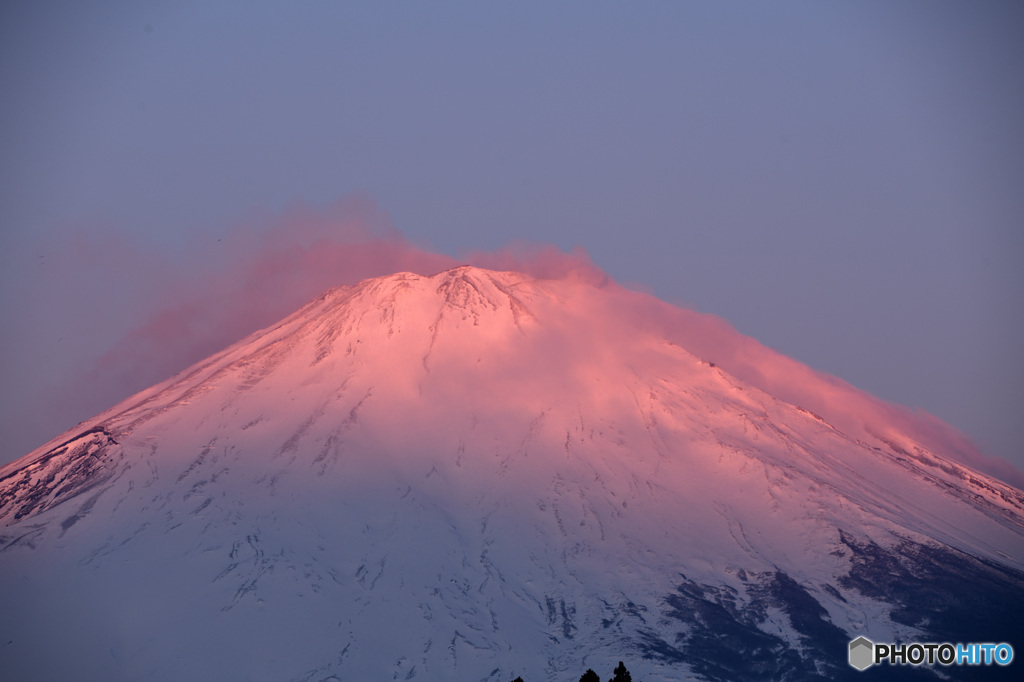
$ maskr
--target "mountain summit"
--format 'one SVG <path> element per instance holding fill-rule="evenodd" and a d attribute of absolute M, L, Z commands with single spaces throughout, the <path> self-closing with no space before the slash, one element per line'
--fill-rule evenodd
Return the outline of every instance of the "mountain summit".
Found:
<path fill-rule="evenodd" d="M 463 266 L 429 277 L 402 273 L 328 291 L 291 316 L 100 414 L 0 470 L 0 673 L 3 679 L 212 680 L 494 680 L 575 680 L 587 667 L 605 671 L 624 659 L 639 680 L 860 679 L 846 661 L 848 641 L 1016 641 L 1024 581 L 1024 493 L 955 461 L 896 422 L 861 420 L 855 391 L 827 384 L 829 412 L 822 415 L 757 388 L 686 348 L 655 313 L 651 297 L 573 277 L 547 280 Z M 938 680 L 926 667 L 888 671 Z"/>

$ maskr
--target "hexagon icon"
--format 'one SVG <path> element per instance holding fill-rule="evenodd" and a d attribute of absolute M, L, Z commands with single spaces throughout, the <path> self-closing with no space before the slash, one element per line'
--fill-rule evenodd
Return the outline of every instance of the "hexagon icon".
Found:
<path fill-rule="evenodd" d="M 873 664 L 873 643 L 865 637 L 861 636 L 849 643 L 849 664 L 861 672 Z"/>

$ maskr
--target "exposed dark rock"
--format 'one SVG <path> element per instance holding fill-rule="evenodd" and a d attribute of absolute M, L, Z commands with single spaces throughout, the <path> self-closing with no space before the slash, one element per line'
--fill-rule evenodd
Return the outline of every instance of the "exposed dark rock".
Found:
<path fill-rule="evenodd" d="M 647 630 L 641 648 L 645 657 L 684 663 L 707 680 L 829 680 L 949 679 L 960 680 L 1016 678 L 1015 666 L 898 666 L 881 664 L 861 673 L 847 665 L 849 635 L 830 621 L 827 611 L 810 592 L 781 570 L 758 575 L 746 572 L 752 583 L 744 596 L 729 587 L 699 584 L 683 576 L 676 592 L 665 597 L 665 617 L 683 626 Z M 907 541 L 891 551 L 869 541 L 857 541 L 844 532 L 841 539 L 852 553 L 850 573 L 839 580 L 839 587 L 892 605 L 892 621 L 922 630 L 921 642 L 1008 642 L 1019 652 L 1024 645 L 1020 614 L 1024 613 L 1024 574 L 948 548 L 927 546 Z M 783 611 L 801 640 L 797 644 L 763 629 L 770 610 Z M 842 595 L 835 587 L 826 586 L 827 592 Z"/>
<path fill-rule="evenodd" d="M 100 425 L 81 433 L 51 449 L 27 466 L 11 471 L 0 480 L 0 517 L 6 525 L 56 506 L 92 489 L 110 479 L 121 452 L 120 445 L 111 433 Z M 65 521 L 65 530 L 78 520 L 77 514 Z"/>

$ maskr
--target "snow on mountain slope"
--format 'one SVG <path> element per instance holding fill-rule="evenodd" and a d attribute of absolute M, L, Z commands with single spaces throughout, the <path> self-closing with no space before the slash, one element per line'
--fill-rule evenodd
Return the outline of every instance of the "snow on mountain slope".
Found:
<path fill-rule="evenodd" d="M 646 680 L 743 678 L 701 638 L 724 628 L 751 654 L 773 650 L 782 661 L 768 675 L 801 679 L 844 674 L 846 640 L 862 633 L 879 642 L 918 636 L 953 612 L 913 613 L 908 584 L 923 572 L 987 577 L 994 592 L 1024 593 L 1024 493 L 934 452 L 893 423 L 870 423 L 850 436 L 821 417 L 761 391 L 687 351 L 644 313 L 647 296 L 572 279 L 537 280 L 515 273 L 459 268 L 428 277 L 402 273 L 327 292 L 293 315 L 112 408 L 0 471 L 0 678 L 53 679 L 76 673 L 103 679 L 386 679 L 575 680 L 586 667 L 610 670 L 616 660 L 637 657 L 630 669 Z M 897 585 L 879 577 L 904 575 Z"/>

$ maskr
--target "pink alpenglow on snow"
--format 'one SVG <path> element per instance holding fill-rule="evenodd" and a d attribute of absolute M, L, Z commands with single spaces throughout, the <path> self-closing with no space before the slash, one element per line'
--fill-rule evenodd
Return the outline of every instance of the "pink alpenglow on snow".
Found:
<path fill-rule="evenodd" d="M 139 275 L 140 287 L 130 287 L 94 273 L 80 273 L 89 282 L 104 282 L 114 306 L 135 323 L 99 357 L 81 364 L 89 368 L 54 388 L 46 402 L 55 420 L 78 419 L 174 373 L 287 314 L 327 288 L 400 271 L 429 275 L 460 264 L 455 259 L 416 247 L 405 240 L 370 202 L 353 197 L 324 212 L 297 207 L 270 221 L 262 231 L 239 227 L 208 249 L 210 253 L 193 266 L 187 278 L 173 276 L 169 264 L 117 240 L 78 244 L 102 263 L 115 257 L 120 261 L 141 263 L 153 281 Z M 600 333 L 610 338 L 637 325 L 655 330 L 690 352 L 717 365 L 751 385 L 812 412 L 846 432 L 863 439 L 880 438 L 905 449 L 911 446 L 883 425 L 894 424 L 918 444 L 1022 487 L 1024 474 L 1004 460 L 983 455 L 961 432 L 930 415 L 881 401 L 839 379 L 814 370 L 743 335 L 721 318 L 673 306 L 651 296 L 624 289 L 593 263 L 581 247 L 567 254 L 550 245 L 514 244 L 494 252 L 468 252 L 462 262 L 494 270 L 519 272 L 543 280 L 576 280 L 604 290 L 608 301 L 589 318 L 581 315 L 575 322 L 588 334 Z M 135 288 L 147 296 L 145 308 L 129 302 L 128 294 Z M 85 314 L 72 297 L 67 317 L 71 322 Z M 115 273 L 120 269 L 104 266 L 104 273 Z M 85 265 L 66 264 L 72 271 Z M 118 295 L 128 303 L 119 307 Z"/>
<path fill-rule="evenodd" d="M 985 455 L 960 431 L 930 414 L 886 402 L 852 386 L 839 378 L 817 371 L 762 344 L 753 338 L 739 333 L 726 321 L 718 317 L 672 306 L 651 297 L 636 296 L 625 309 L 660 327 L 666 335 L 691 352 L 716 364 L 745 382 L 781 399 L 814 412 L 848 433 L 864 440 L 880 439 L 898 448 L 912 448 L 914 443 L 901 440 L 908 436 L 919 445 L 1024 488 L 1024 474 L 1006 460 Z"/>

